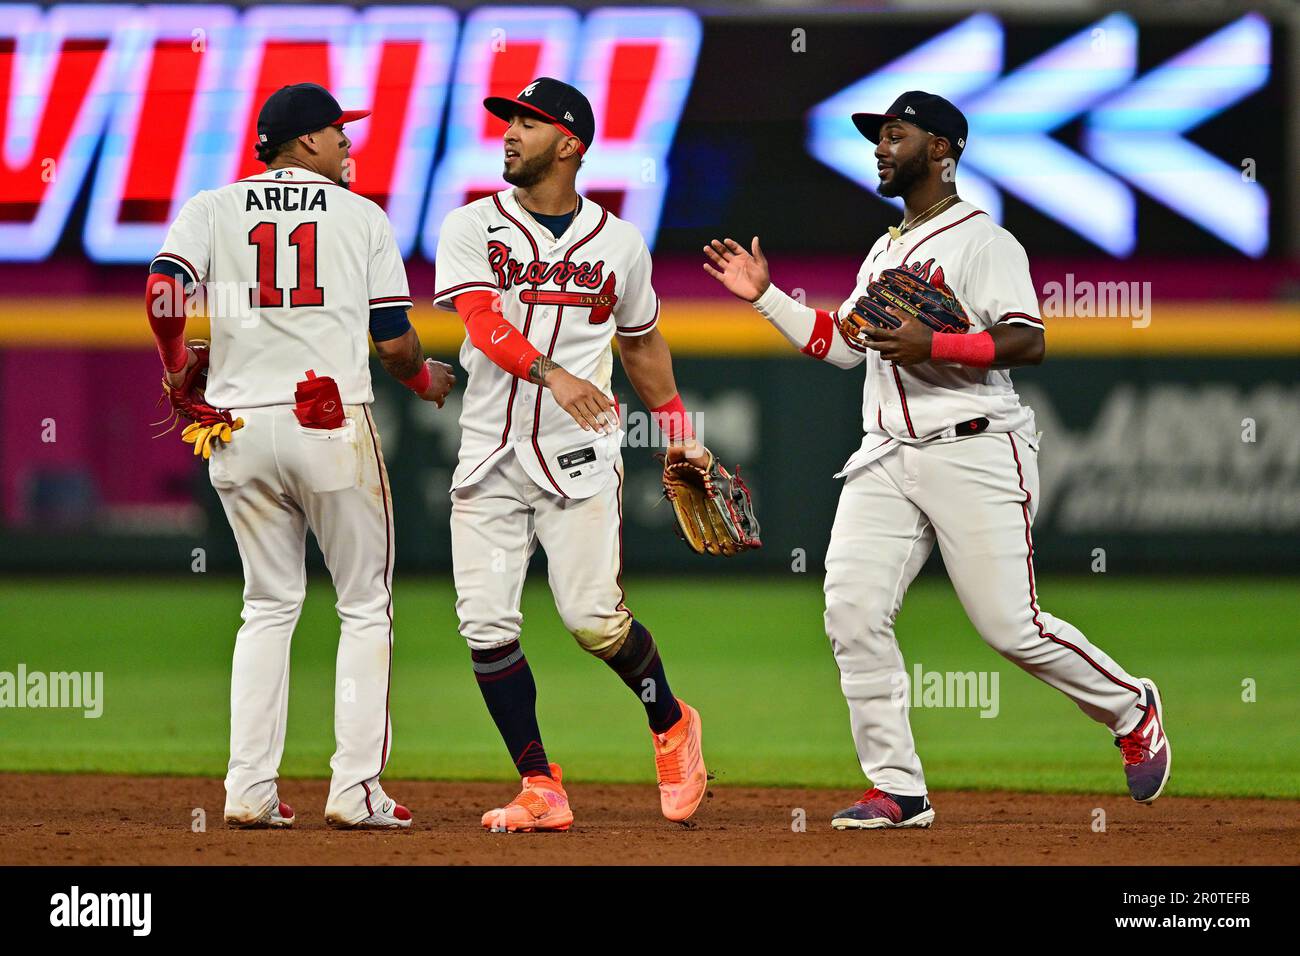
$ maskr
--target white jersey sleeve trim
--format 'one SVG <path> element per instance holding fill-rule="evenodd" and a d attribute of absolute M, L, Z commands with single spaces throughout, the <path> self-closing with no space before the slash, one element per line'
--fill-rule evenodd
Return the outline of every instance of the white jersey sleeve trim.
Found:
<path fill-rule="evenodd" d="M 625 327 L 619 327 L 615 330 L 619 336 L 628 337 L 638 337 L 648 333 L 657 327 L 660 315 L 661 307 L 661 300 L 656 296 L 655 308 L 653 316 L 648 322 L 640 325 Z"/>
<path fill-rule="evenodd" d="M 1024 325 L 1039 329 L 1045 329 L 1045 322 L 1040 318 L 1021 312 L 1010 312 L 1002 316 L 996 324 L 1001 324 Z"/>
<path fill-rule="evenodd" d="M 409 296 L 397 295 L 399 296 L 389 296 L 370 299 L 368 304 L 371 310 L 394 307 L 414 308 L 414 304 L 413 299 Z"/>

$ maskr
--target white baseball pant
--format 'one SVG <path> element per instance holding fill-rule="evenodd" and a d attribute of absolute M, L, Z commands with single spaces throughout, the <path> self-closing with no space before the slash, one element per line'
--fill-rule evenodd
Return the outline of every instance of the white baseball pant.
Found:
<path fill-rule="evenodd" d="M 392 645 L 392 570 L 394 547 L 391 494 L 377 431 L 366 405 L 345 406 L 348 423 L 336 430 L 306 429 L 299 424 L 290 405 L 230 410 L 246 422 L 230 443 L 214 451 L 208 471 L 235 536 L 244 569 L 243 624 L 237 635 L 232 666 L 230 759 L 226 781 L 226 816 L 255 817 L 275 804 L 287 721 L 290 643 L 305 595 L 305 541 L 308 528 L 315 534 L 333 581 L 341 627 L 336 662 L 335 707 L 336 750 L 326 814 L 350 823 L 364 819 L 383 795 L 377 780 L 386 763 L 392 736 L 388 708 Z"/>
<path fill-rule="evenodd" d="M 460 632 L 472 649 L 487 650 L 519 639 L 523 617 L 519 606 L 529 561 L 539 542 L 547 555 L 549 585 L 563 623 L 584 649 L 603 659 L 613 655 L 628 633 L 632 619 L 621 584 L 622 462 L 619 458 L 610 481 L 591 498 L 560 498 L 533 483 L 512 451 L 499 459 L 478 483 L 452 491 L 452 550 Z"/>
<path fill-rule="evenodd" d="M 826 560 L 825 625 L 841 675 L 841 686 L 849 707 L 852 733 L 863 772 L 874 786 L 894 795 L 925 795 L 926 784 L 908 720 L 907 674 L 894 632 L 894 622 L 907 589 L 938 542 L 947 573 L 970 620 L 987 643 L 1018 666 L 1066 694 L 1088 715 L 1117 733 L 1130 731 L 1143 716 L 1141 684 L 1072 625 L 1038 609 L 1033 568 L 1031 526 L 1038 499 L 1037 451 L 1021 436 L 987 433 L 955 441 L 901 446 L 849 475 L 842 490 Z"/>

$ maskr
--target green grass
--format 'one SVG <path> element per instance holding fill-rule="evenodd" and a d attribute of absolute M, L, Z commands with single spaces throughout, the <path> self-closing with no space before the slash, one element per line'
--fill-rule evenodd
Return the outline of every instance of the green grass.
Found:
<path fill-rule="evenodd" d="M 99 580 L 10 581 L 0 584 L 0 671 L 104 671 L 106 704 L 97 721 L 69 711 L 0 709 L 0 770 L 223 775 L 227 755 L 229 658 L 240 610 L 238 581 L 189 578 L 175 581 Z M 1040 596 L 1046 609 L 1075 623 L 1135 674 L 1160 680 L 1176 759 L 1172 794 L 1300 796 L 1300 717 L 1296 687 L 1300 593 L 1296 581 L 1189 579 L 1124 581 L 1101 576 L 1047 581 Z M 861 787 L 836 669 L 821 627 L 821 584 L 813 574 L 789 579 L 633 579 L 628 599 L 660 643 L 674 689 L 704 713 L 706 754 L 721 783 Z M 1000 714 L 983 720 L 975 709 L 912 709 L 913 724 L 931 787 L 1122 792 L 1121 763 L 1106 731 L 1086 718 L 1064 697 L 1015 668 L 984 645 L 966 620 L 946 580 L 933 576 L 914 585 L 897 625 L 908 668 L 919 662 L 928 670 L 1000 672 Z M 506 780 L 512 769 L 479 696 L 456 625 L 453 590 L 448 580 L 406 577 L 397 582 L 393 712 L 395 740 L 388 776 Z M 604 665 L 581 652 L 560 624 L 542 579 L 525 592 L 525 645 L 540 687 L 540 717 L 548 749 L 572 778 L 639 782 L 653 777 L 649 743 L 637 702 Z M 331 691 L 337 625 L 329 583 L 314 580 L 295 641 L 285 776 L 325 776 L 332 748 Z M 1244 680 L 1255 680 L 1257 702 L 1242 701 Z"/>

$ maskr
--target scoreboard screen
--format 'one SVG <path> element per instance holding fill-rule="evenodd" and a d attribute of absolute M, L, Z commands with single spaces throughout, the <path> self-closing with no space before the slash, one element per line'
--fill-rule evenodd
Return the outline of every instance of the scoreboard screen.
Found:
<path fill-rule="evenodd" d="M 948 21 L 882 15 L 756 20 L 670 8 L 483 7 L 464 13 L 437 6 L 190 5 L 0 4 L 0 262 L 38 262 L 60 253 L 106 264 L 145 264 L 159 247 L 168 224 L 189 195 L 260 171 L 253 149 L 257 109 L 268 94 L 286 83 L 310 80 L 330 87 L 345 108 L 372 109 L 373 116 L 348 128 L 354 146 L 351 187 L 385 207 L 404 255 L 433 259 L 443 214 L 500 186 L 502 123 L 481 109 L 485 95 L 515 95 L 535 76 L 553 76 L 580 85 L 595 106 L 598 133 L 579 177 L 582 191 L 631 221 L 662 251 L 695 251 L 704 230 L 770 234 L 772 249 L 857 250 L 863 235 L 898 219 L 898 210 L 875 195 L 872 151 L 847 118 L 854 110 L 882 110 L 904 89 L 928 89 L 953 99 L 970 118 L 970 143 L 957 172 L 960 192 L 1014 230 L 1029 249 L 1117 257 L 1154 253 L 1259 257 L 1284 248 L 1283 121 L 1292 112 L 1283 85 L 1281 27 L 1254 13 L 1210 25 L 1148 27 L 1122 12 L 1091 20 L 1019 22 L 984 13 Z"/>

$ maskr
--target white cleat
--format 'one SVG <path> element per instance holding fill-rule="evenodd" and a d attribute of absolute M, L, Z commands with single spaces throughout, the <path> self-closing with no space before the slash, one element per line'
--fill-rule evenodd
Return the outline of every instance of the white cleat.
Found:
<path fill-rule="evenodd" d="M 227 815 L 225 819 L 227 826 L 233 829 L 268 829 L 291 828 L 296 818 L 292 807 L 282 801 L 278 801 L 276 805 L 270 808 L 257 817 L 252 818 Z"/>
<path fill-rule="evenodd" d="M 326 823 L 330 828 L 356 830 L 362 829 L 385 830 L 408 829 L 412 826 L 412 815 L 408 809 L 386 796 L 374 803 L 374 812 L 360 820 L 352 822 L 343 820 L 336 816 L 327 814 Z"/>

